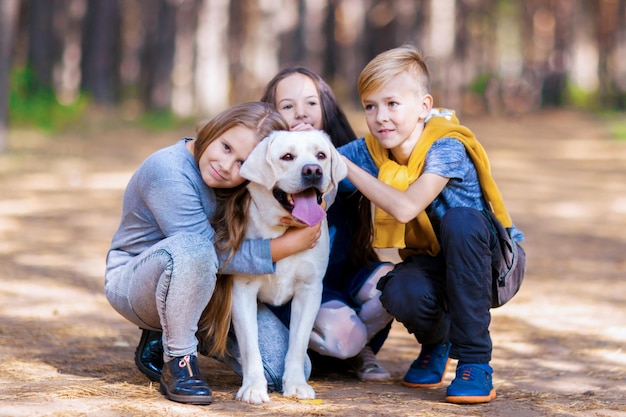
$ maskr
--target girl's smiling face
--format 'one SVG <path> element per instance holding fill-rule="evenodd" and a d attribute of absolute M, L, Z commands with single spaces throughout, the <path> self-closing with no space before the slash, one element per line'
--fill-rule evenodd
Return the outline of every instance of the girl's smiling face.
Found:
<path fill-rule="evenodd" d="M 243 164 L 254 148 L 258 144 L 258 140 L 254 131 L 244 126 L 235 126 L 225 132 L 210 143 L 200 157 L 198 165 L 204 182 L 209 186 L 213 188 L 232 188 L 241 184 L 246 180 L 239 173 L 241 165 Z"/>
<path fill-rule="evenodd" d="M 284 78 L 276 85 L 275 96 L 275 105 L 277 110 L 288 122 L 292 130 L 300 130 L 308 128 L 313 128 L 319 130 L 323 130 L 323 121 L 321 100 L 315 84 L 308 76 L 300 73 L 294 73 Z"/>

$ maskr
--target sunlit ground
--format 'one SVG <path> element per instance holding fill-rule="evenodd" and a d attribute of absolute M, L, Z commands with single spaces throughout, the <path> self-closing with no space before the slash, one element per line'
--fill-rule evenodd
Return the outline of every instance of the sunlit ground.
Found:
<path fill-rule="evenodd" d="M 476 132 L 490 155 L 492 168 L 516 225 L 526 234 L 527 275 L 520 293 L 508 304 L 493 311 L 494 375 L 502 411 L 523 408 L 523 400 L 531 401 L 535 415 L 577 415 L 588 410 L 600 410 L 610 417 L 626 411 L 626 310 L 626 142 L 611 141 L 603 126 L 580 114 L 555 111 L 514 120 L 467 119 L 466 123 Z M 12 132 L 11 139 L 12 153 L 0 156 L 0 322 L 0 362 L 20 355 L 26 369 L 29 355 L 41 361 L 32 377 L 67 385 L 67 376 L 54 371 L 63 367 L 63 338 L 79 344 L 98 339 L 102 346 L 84 351 L 85 359 L 98 355 L 108 358 L 117 350 L 131 356 L 139 333 L 112 310 L 102 295 L 104 261 L 110 240 L 118 222 L 122 192 L 133 170 L 150 152 L 194 131 L 161 133 L 101 131 L 50 139 L 33 132 Z M 397 323 L 379 356 L 398 381 L 419 351 L 416 341 Z M 4 366 L 0 373 L 0 399 L 43 398 L 58 389 L 39 381 L 39 389 L 15 382 L 19 377 Z M 395 410 L 397 415 L 408 415 L 415 394 L 395 384 L 383 387 L 392 396 L 379 398 L 383 410 Z M 439 391 L 424 393 L 436 415 L 463 415 L 457 406 L 442 405 Z M 128 396 L 126 389 L 100 382 L 98 386 L 113 399 Z M 360 415 L 376 406 L 364 400 L 361 406 L 350 404 Z M 320 381 L 322 396 L 341 389 Z M 131 361 L 126 362 L 125 374 L 135 372 Z M 47 340 L 54 349 L 52 354 L 43 347 Z M 317 410 L 330 410 L 328 400 Z M 454 362 L 446 379 L 453 378 Z M 54 337 L 45 336 L 46 329 L 53 331 Z M 334 402 L 342 401 L 335 392 Z"/>

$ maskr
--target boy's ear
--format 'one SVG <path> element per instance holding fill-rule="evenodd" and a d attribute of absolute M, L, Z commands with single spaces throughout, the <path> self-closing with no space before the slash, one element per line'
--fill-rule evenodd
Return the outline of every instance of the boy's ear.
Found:
<path fill-rule="evenodd" d="M 433 101 L 433 97 L 429 94 L 425 94 L 422 98 L 420 106 L 421 106 L 420 111 L 419 117 L 424 120 L 429 114 L 432 109 L 434 100 Z"/>

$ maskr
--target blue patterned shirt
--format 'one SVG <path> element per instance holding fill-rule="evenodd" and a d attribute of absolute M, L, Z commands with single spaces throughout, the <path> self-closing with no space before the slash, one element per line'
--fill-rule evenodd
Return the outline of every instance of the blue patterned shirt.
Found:
<path fill-rule="evenodd" d="M 463 144 L 458 140 L 451 138 L 443 138 L 434 142 L 427 154 L 423 173 L 431 173 L 450 179 L 442 191 L 425 210 L 429 217 L 437 236 L 442 217 L 450 208 L 459 207 L 470 207 L 479 210 L 487 209 L 487 205 L 483 197 L 476 169 Z M 364 138 L 360 138 L 339 148 L 338 151 L 373 176 L 378 177 L 378 169 L 367 148 Z M 524 235 L 513 225 L 511 229 L 511 237 L 517 241 L 523 241 Z M 355 190 L 354 185 L 346 179 L 340 183 L 340 191 Z"/>

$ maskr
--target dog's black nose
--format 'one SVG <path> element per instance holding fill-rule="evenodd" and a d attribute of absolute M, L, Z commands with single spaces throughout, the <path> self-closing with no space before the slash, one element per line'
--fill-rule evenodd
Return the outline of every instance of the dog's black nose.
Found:
<path fill-rule="evenodd" d="M 303 166 L 301 174 L 303 179 L 310 184 L 314 184 L 321 180 L 323 175 L 323 171 L 320 165 L 316 164 L 307 164 Z"/>

